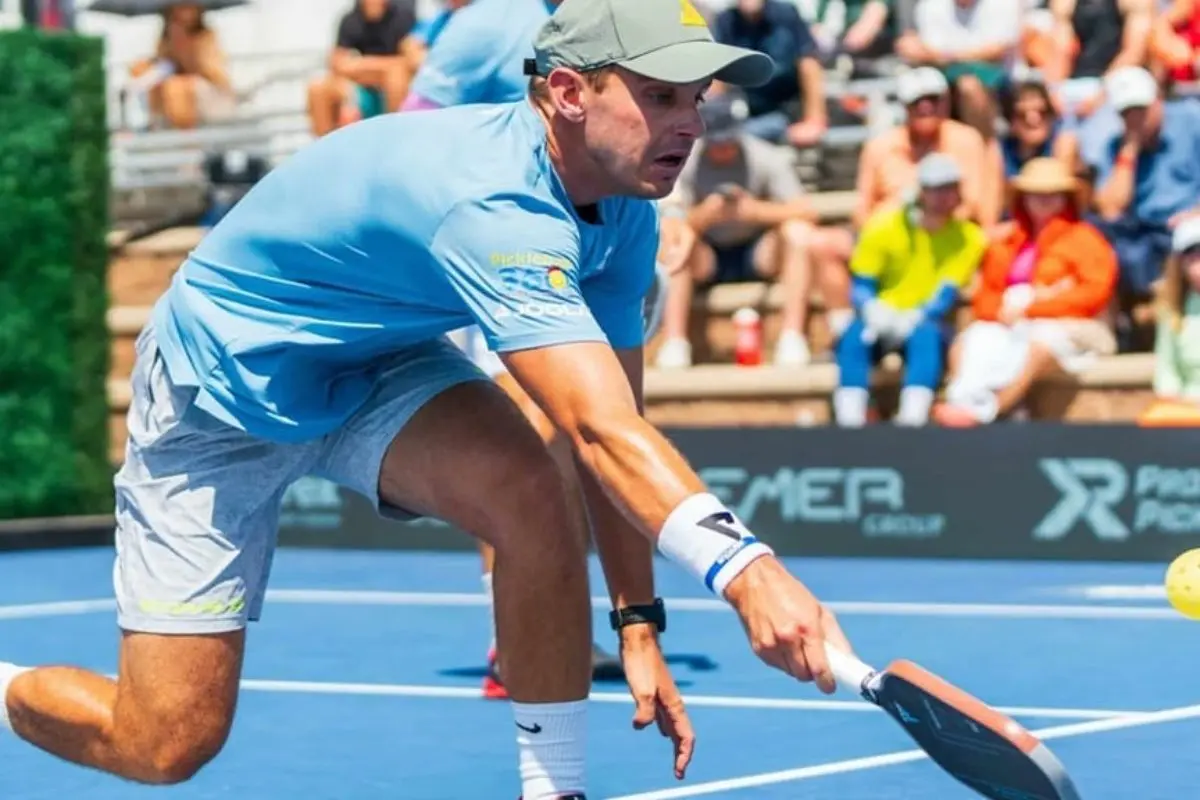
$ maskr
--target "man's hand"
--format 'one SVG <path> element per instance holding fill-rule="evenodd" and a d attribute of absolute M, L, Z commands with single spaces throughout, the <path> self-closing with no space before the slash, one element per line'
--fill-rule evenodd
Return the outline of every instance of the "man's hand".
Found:
<path fill-rule="evenodd" d="M 641 731 L 654 722 L 663 737 L 671 739 L 674 746 L 674 772 L 677 779 L 683 779 L 694 752 L 695 735 L 681 696 L 665 661 L 656 636 L 648 625 L 630 625 L 621 630 L 621 656 L 629 688 L 636 705 L 633 721 L 634 728 Z"/>
<path fill-rule="evenodd" d="M 825 652 L 825 640 L 851 654 L 851 647 L 832 613 L 822 606 L 803 584 L 788 573 L 776 558 L 765 556 L 756 560 L 731 582 L 724 595 L 737 612 L 756 655 L 766 663 L 802 681 L 815 681 L 822 693 L 831 694 L 836 691 L 836 683 Z"/>
<path fill-rule="evenodd" d="M 826 119 L 818 118 L 801 120 L 791 124 L 787 129 L 786 138 L 794 147 L 810 147 L 819 143 L 829 127 Z"/>

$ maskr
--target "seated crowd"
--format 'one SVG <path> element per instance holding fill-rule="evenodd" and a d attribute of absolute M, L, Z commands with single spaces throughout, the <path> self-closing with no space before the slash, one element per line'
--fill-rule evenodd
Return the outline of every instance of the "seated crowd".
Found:
<path fill-rule="evenodd" d="M 688 319 L 694 295 L 715 284 L 753 280 L 777 281 L 782 303 L 773 363 L 792 366 L 827 358 L 839 366 L 833 414 L 840 425 L 859 426 L 871 419 L 868 386 L 872 368 L 888 351 L 901 354 L 904 370 L 897 424 L 971 425 L 1022 417 L 1029 388 L 1051 372 L 1078 372 L 1101 355 L 1157 350 L 1156 391 L 1175 405 L 1159 404 L 1148 418 L 1177 418 L 1180 404 L 1195 415 L 1194 400 L 1186 395 L 1197 354 L 1188 355 L 1189 278 L 1190 219 L 1200 206 L 1200 101 L 1188 95 L 1200 49 L 1200 5 L 1192 0 L 1157 5 L 1149 0 L 1054 0 L 1042 4 L 1007 0 L 845 1 L 844 33 L 831 31 L 823 19 L 798 20 L 808 44 L 794 70 L 804 90 L 805 58 L 853 51 L 861 61 L 867 31 L 892 42 L 896 98 L 904 111 L 904 121 L 867 141 L 860 154 L 854 209 L 846 225 L 823 226 L 797 183 L 776 174 L 801 144 L 788 134 L 762 136 L 755 101 L 718 89 L 703 109 L 713 131 L 696 149 L 676 193 L 662 203 L 663 250 L 694 242 L 679 261 L 655 361 L 661 369 L 691 365 Z M 717 31 L 792 14 L 783 0 L 740 0 L 717 16 Z M 826 353 L 813 353 L 806 326 L 810 307 L 823 309 L 833 341 Z M 820 121 L 803 101 L 777 131 Z"/>
<path fill-rule="evenodd" d="M 1200 398 L 1199 286 L 1200 210 L 1200 99 L 1188 95 L 1200 61 L 1200 0 L 714 0 L 697 2 L 718 40 L 770 53 L 778 69 L 767 85 L 739 92 L 716 85 L 702 108 L 708 126 L 672 195 L 661 202 L 661 261 L 674 272 L 653 365 L 666 370 L 693 364 L 689 325 L 696 299 L 717 283 L 774 282 L 781 298 L 778 334 L 768 345 L 775 365 L 798 368 L 817 360 L 834 360 L 841 376 L 833 407 L 838 424 L 858 427 L 873 417 L 867 389 L 873 368 L 888 351 L 900 353 L 905 368 L 897 423 L 967 425 L 1020 417 L 1032 383 L 1054 371 L 1077 371 L 1098 356 L 1121 352 L 1157 351 L 1158 419 L 1171 418 Z M 337 28 L 326 74 L 309 84 L 308 111 L 314 136 L 404 105 L 410 83 L 456 10 L 473 0 L 444 0 L 436 16 L 418 20 L 415 0 L 355 0 Z M 901 120 L 867 140 L 859 153 L 854 206 L 845 223 L 822 221 L 797 174 L 796 151 L 822 146 L 833 113 L 857 109 L 854 97 L 830 98 L 831 73 L 850 78 L 889 78 Z M 156 57 L 137 66 L 139 75 L 158 76 L 149 93 L 155 113 L 177 128 L 197 125 L 228 107 L 231 90 L 223 55 L 197 6 L 168 10 Z M 816 353 L 810 333 L 811 309 L 822 308 L 833 343 Z"/>

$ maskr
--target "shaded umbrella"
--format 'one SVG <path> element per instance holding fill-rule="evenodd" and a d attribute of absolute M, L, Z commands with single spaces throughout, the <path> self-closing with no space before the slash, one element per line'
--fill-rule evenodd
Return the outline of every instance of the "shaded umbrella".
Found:
<path fill-rule="evenodd" d="M 250 4 L 248 0 L 97 0 L 86 9 L 90 11 L 131 17 L 153 15 L 160 15 L 171 6 L 184 4 L 197 5 L 207 12 Z"/>

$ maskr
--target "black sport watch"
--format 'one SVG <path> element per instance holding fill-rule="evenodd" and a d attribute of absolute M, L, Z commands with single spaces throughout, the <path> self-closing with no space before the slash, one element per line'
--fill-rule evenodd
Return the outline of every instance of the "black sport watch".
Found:
<path fill-rule="evenodd" d="M 660 634 L 666 631 L 666 613 L 662 598 L 656 598 L 652 604 L 629 606 L 611 611 L 609 617 L 613 630 L 618 631 L 627 626 L 637 624 L 653 624 Z"/>

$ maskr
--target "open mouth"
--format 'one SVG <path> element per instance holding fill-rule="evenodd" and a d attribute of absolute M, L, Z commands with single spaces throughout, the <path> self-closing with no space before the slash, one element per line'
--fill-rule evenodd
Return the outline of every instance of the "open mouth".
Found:
<path fill-rule="evenodd" d="M 668 154 L 657 158 L 653 161 L 656 165 L 671 169 L 676 169 L 682 166 L 685 160 L 684 156 L 677 154 Z"/>

